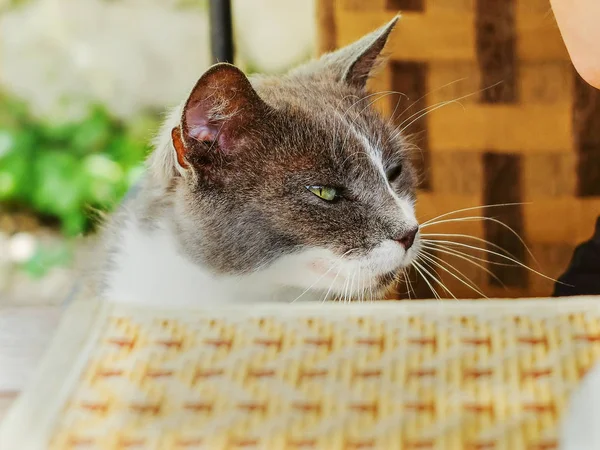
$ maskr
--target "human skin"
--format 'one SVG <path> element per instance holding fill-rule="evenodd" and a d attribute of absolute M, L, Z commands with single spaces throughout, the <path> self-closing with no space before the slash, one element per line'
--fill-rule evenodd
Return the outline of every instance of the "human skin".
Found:
<path fill-rule="evenodd" d="M 576 70 L 590 84 L 600 89 L 600 0 L 551 0 L 552 7 L 564 41 Z"/>

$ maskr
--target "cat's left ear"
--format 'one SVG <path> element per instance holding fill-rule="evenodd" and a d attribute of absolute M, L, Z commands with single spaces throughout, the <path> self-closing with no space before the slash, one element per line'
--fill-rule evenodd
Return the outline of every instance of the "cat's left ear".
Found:
<path fill-rule="evenodd" d="M 329 54 L 323 56 L 320 61 L 325 70 L 333 70 L 335 76 L 339 77 L 340 80 L 360 90 L 365 89 L 367 81 L 378 64 L 382 61 L 381 54 L 400 16 L 398 15 L 384 26 L 376 30 L 357 41 L 341 49 Z"/>
<path fill-rule="evenodd" d="M 180 126 L 172 129 L 172 142 L 177 154 L 178 163 L 183 168 L 206 169 L 225 157 L 236 154 L 253 123 L 266 115 L 268 107 L 258 95 L 245 75 L 235 66 L 221 62 L 209 68 L 197 82 L 184 106 Z"/>

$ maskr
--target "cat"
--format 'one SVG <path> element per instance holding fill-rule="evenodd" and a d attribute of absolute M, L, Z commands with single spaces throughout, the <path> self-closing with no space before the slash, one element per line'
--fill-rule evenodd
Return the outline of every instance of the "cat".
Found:
<path fill-rule="evenodd" d="M 169 115 L 161 129 L 141 183 L 109 221 L 102 239 L 103 264 L 93 285 L 98 295 L 115 301 L 163 305 L 213 305 L 275 301 L 373 300 L 381 298 L 395 281 L 399 270 L 410 265 L 419 251 L 420 237 L 415 211 L 416 174 L 403 136 L 398 135 L 396 128 L 373 109 L 365 84 L 385 59 L 381 54 L 397 21 L 397 17 L 384 26 L 348 46 L 296 68 L 282 76 L 259 75 L 248 78 L 235 66 L 223 63 L 212 66 L 200 78 L 185 101 Z"/>

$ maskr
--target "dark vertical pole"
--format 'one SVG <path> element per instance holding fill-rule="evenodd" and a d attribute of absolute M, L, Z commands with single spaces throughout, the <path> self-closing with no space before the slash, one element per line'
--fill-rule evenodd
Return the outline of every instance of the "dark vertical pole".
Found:
<path fill-rule="evenodd" d="M 234 51 L 233 46 L 232 19 L 231 8 L 231 0 L 210 0 L 209 8 L 210 22 L 211 49 L 213 62 L 226 62 L 233 63 L 233 56 Z"/>

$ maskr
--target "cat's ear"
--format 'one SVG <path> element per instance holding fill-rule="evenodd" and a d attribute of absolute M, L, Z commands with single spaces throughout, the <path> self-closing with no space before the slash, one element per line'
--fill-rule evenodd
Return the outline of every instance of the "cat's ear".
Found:
<path fill-rule="evenodd" d="M 226 155 L 235 153 L 236 147 L 251 123 L 266 112 L 267 106 L 258 95 L 243 72 L 231 64 L 219 63 L 207 70 L 197 82 L 184 106 L 181 119 L 181 126 L 172 129 L 172 139 L 177 155 L 178 164 L 185 169 L 195 162 L 204 161 L 208 163 L 215 158 L 220 158 Z"/>
<path fill-rule="evenodd" d="M 338 50 L 323 56 L 319 61 L 319 65 L 327 71 L 332 71 L 335 77 L 344 82 L 360 90 L 365 89 L 366 84 L 370 76 L 378 64 L 382 61 L 381 54 L 400 16 L 398 15 L 385 25 L 351 44 Z"/>

